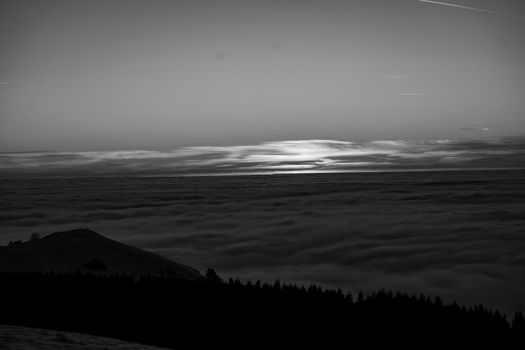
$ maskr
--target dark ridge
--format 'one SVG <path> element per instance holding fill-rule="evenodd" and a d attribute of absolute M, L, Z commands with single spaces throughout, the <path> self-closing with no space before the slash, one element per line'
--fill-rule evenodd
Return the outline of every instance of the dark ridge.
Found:
<path fill-rule="evenodd" d="M 83 228 L 78 228 L 80 229 L 75 229 L 67 231 L 58 232 L 50 234 L 41 239 L 51 240 L 49 239 L 64 239 L 72 238 L 95 239 L 105 239 L 109 240 L 100 234 L 96 232 L 89 229 Z"/>
<path fill-rule="evenodd" d="M 45 271 L 68 272 L 79 270 L 87 272 L 107 274 L 127 274 L 132 276 L 163 274 L 189 279 L 203 278 L 198 271 L 190 267 L 149 252 L 111 240 L 89 229 L 76 229 L 52 234 L 45 237 L 24 242 L 17 242 L 8 246 L 0 247 L 0 270 L 15 271 Z"/>

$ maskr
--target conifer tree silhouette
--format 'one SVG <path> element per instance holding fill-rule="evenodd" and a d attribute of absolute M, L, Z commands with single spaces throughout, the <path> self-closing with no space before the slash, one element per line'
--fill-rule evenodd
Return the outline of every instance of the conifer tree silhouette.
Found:
<path fill-rule="evenodd" d="M 206 272 L 205 277 L 209 280 L 213 282 L 223 282 L 222 278 L 218 275 L 214 269 L 215 268 L 209 267 Z"/>
<path fill-rule="evenodd" d="M 525 319 L 522 313 L 520 312 L 516 312 L 513 319 L 511 324 L 511 328 L 513 335 L 516 340 L 520 340 L 521 342 L 525 342 Z"/>
<path fill-rule="evenodd" d="M 354 304 L 352 295 L 314 285 L 307 288 L 276 281 L 272 283 L 245 282 L 232 278 L 225 284 L 213 268 L 209 268 L 202 280 L 190 281 L 168 276 L 144 276 L 139 279 L 124 275 L 108 276 L 80 272 L 64 274 L 33 272 L 0 272 L 0 296 L 5 302 L 0 313 L 0 324 L 7 324 L 70 331 L 117 338 L 170 348 L 226 348 L 231 349 L 251 347 L 270 348 L 282 339 L 297 348 L 331 348 L 346 342 L 349 346 L 362 341 L 381 344 L 428 344 L 430 338 L 434 344 L 488 344 L 495 348 L 507 348 L 515 343 L 522 346 L 525 342 L 525 320 L 521 312 L 515 314 L 510 325 L 502 313 L 490 311 L 481 306 L 468 308 L 436 298 L 382 290 L 366 295 L 359 291 Z M 34 298 L 34 290 L 39 290 L 39 298 Z M 255 338 L 260 343 L 252 344 Z"/>

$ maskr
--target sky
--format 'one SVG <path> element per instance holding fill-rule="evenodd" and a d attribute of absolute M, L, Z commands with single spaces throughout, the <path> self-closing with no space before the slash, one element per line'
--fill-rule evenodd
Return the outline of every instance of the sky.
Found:
<path fill-rule="evenodd" d="M 162 1 L 158 0 L 62 1 L 0 0 L 0 152 L 98 152 L 146 150 L 163 152 L 193 147 L 225 147 L 297 140 L 337 140 L 343 142 L 370 142 L 382 140 L 489 140 L 525 134 L 525 3 L 520 0 L 451 0 L 444 2 L 415 0 L 285 1 Z"/>

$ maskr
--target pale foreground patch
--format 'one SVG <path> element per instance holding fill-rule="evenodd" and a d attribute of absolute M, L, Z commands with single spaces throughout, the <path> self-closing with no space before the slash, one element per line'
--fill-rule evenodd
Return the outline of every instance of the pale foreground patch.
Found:
<path fill-rule="evenodd" d="M 34 328 L 0 325 L 0 349 L 23 350 L 74 350 L 79 349 L 101 350 L 105 349 L 120 350 L 148 350 L 163 349 L 163 348 L 128 342 L 115 339 L 88 335 L 79 333 L 67 332 Z"/>

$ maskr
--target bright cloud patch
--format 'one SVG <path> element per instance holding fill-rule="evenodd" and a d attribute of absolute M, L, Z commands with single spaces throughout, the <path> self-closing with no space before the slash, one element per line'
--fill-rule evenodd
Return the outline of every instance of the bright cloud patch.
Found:
<path fill-rule="evenodd" d="M 519 168 L 525 166 L 525 137 L 484 140 L 448 140 L 410 141 L 398 140 L 376 141 L 359 143 L 355 142 L 328 140 L 308 140 L 268 142 L 255 145 L 212 147 L 207 146 L 182 148 L 171 151 L 148 151 L 144 150 L 93 152 L 58 152 L 8 153 L 0 154 L 0 176 L 42 175 L 47 176 L 94 176 L 117 175 L 172 175 L 301 172 L 375 171 L 388 170 L 405 170 L 491 168 Z"/>

